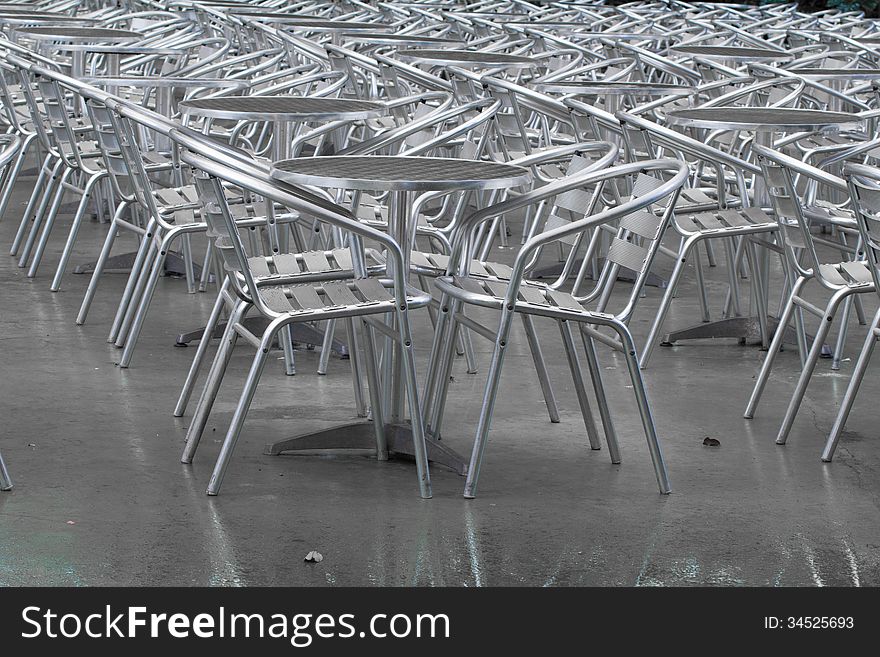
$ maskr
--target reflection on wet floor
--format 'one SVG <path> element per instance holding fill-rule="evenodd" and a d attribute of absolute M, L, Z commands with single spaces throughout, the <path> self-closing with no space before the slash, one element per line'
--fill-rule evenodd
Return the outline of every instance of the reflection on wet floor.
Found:
<path fill-rule="evenodd" d="M 287 435 L 354 418 L 348 363 L 333 359 L 328 376 L 316 376 L 317 352 L 300 352 L 296 377 L 267 369 L 221 496 L 209 500 L 203 493 L 251 354 L 248 348 L 237 349 L 196 462 L 191 468 L 177 462 L 189 417 L 175 419 L 170 415 L 193 349 L 173 349 L 175 333 L 199 325 L 210 310 L 211 294 L 186 295 L 181 280 L 164 279 L 131 370 L 114 367 L 120 352 L 105 342 L 108 324 L 125 278 L 108 275 L 86 326 L 75 327 L 72 319 L 88 279 L 69 275 L 61 293 L 50 295 L 46 279 L 27 280 L 12 258 L 0 258 L 5 313 L 0 316 L 0 414 L 7 428 L 0 444 L 17 486 L 11 494 L 0 494 L 0 585 L 344 585 L 557 586 L 580 585 L 880 585 L 880 452 L 877 448 L 877 380 L 866 379 L 834 464 L 821 464 L 819 455 L 852 364 L 834 375 L 822 360 L 787 446 L 772 442 L 798 368 L 794 350 L 782 354 L 755 421 L 743 421 L 741 414 L 763 353 L 725 341 L 658 349 L 646 377 L 673 484 L 672 496 L 659 497 L 622 361 L 607 352 L 599 352 L 625 461 L 612 466 L 605 451 L 590 452 L 555 326 L 537 322 L 559 402 L 562 424 L 549 424 L 522 334 L 514 334 L 478 499 L 462 500 L 463 479 L 448 470 L 433 469 L 434 500 L 419 500 L 411 463 L 381 463 L 362 455 L 264 456 L 263 444 Z M 484 378 L 456 368 L 444 441 L 468 454 Z M 673 306 L 669 326 L 684 325 L 699 314 L 696 298 L 686 286 Z M 76 261 L 88 261 L 99 248 L 105 227 L 86 225 Z M 662 291 L 650 287 L 632 325 L 640 340 Z M 423 359 L 429 346 L 429 322 L 419 317 L 416 341 Z M 865 328 L 850 325 L 848 356 L 858 350 Z M 16 221 L 0 222 L 0 243 L 7 244 Z M 312 548 L 325 555 L 321 564 L 302 563 Z M 488 345 L 477 341 L 478 359 L 485 367 Z M 720 441 L 718 449 L 702 446 L 707 435 Z M 49 251 L 45 272 L 60 254 Z"/>

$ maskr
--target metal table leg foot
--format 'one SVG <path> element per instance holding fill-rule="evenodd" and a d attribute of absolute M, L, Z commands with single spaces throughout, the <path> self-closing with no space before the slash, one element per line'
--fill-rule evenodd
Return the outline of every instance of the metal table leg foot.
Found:
<path fill-rule="evenodd" d="M 268 455 L 278 455 L 286 452 L 357 449 L 376 451 L 376 435 L 370 421 L 362 421 L 299 435 L 266 445 L 264 453 Z M 469 462 L 455 451 L 431 437 L 426 437 L 426 443 L 428 460 L 433 463 L 445 466 L 462 476 L 466 476 Z M 388 424 L 385 428 L 389 457 L 400 456 L 414 458 L 411 428 L 406 424 Z"/>
<path fill-rule="evenodd" d="M 679 341 L 701 339 L 738 338 L 742 344 L 761 344 L 761 331 L 759 319 L 756 315 L 747 317 L 733 317 L 700 324 L 684 329 L 667 333 L 660 346 L 671 346 Z M 788 325 L 785 330 L 784 343 L 797 345 L 797 336 L 795 328 Z M 768 316 L 768 329 L 772 337 L 779 325 L 779 319 L 774 316 Z M 829 357 L 833 354 L 829 345 L 823 345 L 822 352 L 823 357 Z M 813 336 L 807 335 L 808 342 L 812 342 Z"/>

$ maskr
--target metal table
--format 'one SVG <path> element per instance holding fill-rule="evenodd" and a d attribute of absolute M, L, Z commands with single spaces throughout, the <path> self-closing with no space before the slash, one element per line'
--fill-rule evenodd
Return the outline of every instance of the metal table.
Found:
<path fill-rule="evenodd" d="M 290 183 L 336 189 L 378 191 L 390 191 L 389 232 L 401 247 L 404 255 L 404 268 L 409 272 L 410 254 L 415 239 L 416 223 L 409 215 L 412 192 L 481 190 L 514 188 L 530 181 L 530 172 L 520 167 L 499 163 L 443 158 L 392 156 L 338 156 L 333 157 L 301 158 L 276 162 L 273 166 L 272 177 Z M 403 417 L 402 360 L 397 343 L 387 339 L 383 364 L 383 387 L 388 408 L 383 417 L 388 419 L 389 452 L 412 454 L 412 442 L 410 430 Z M 375 449 L 375 433 L 368 421 L 363 421 L 300 435 L 267 445 L 266 454 L 319 449 Z M 467 460 L 438 441 L 437 437 L 427 437 L 428 459 L 452 468 L 464 476 L 467 469 Z"/>
<path fill-rule="evenodd" d="M 508 54 L 476 51 L 458 50 L 410 49 L 410 50 L 397 50 L 396 57 L 403 61 L 442 67 L 451 65 L 463 67 L 524 69 L 537 65 L 533 58 Z"/>
<path fill-rule="evenodd" d="M 230 96 L 221 98 L 199 99 L 180 102 L 180 107 L 183 113 L 207 118 L 233 120 L 268 121 L 273 123 L 272 160 L 279 161 L 290 157 L 290 126 L 294 123 L 362 120 L 387 114 L 387 106 L 381 102 L 333 98 L 315 98 L 292 96 Z M 298 322 L 292 325 L 291 330 L 294 342 L 311 345 L 323 345 L 324 333 L 310 324 Z M 201 329 L 180 334 L 177 341 L 179 345 L 200 339 L 203 333 Z M 289 341 L 283 341 L 286 352 L 287 373 L 291 375 L 295 373 L 292 354 L 289 350 Z M 274 239 L 272 246 L 275 253 L 287 246 L 287 235 L 286 231 L 278 239 Z M 270 224 L 270 233 L 274 228 L 274 206 L 267 202 L 266 210 Z M 342 355 L 347 355 L 347 346 L 334 339 L 332 349 Z M 219 337 L 226 326 L 220 324 L 215 335 Z M 261 322 L 262 318 L 252 318 L 244 321 Z"/>
<path fill-rule="evenodd" d="M 17 34 L 22 34 L 35 41 L 49 43 L 53 42 L 65 44 L 129 43 L 139 41 L 144 37 L 141 33 L 133 31 L 106 28 L 63 26 L 45 26 L 28 28 L 17 30 Z M 81 78 L 84 74 L 85 51 L 77 49 L 72 51 L 71 70 L 73 78 Z"/>
<path fill-rule="evenodd" d="M 713 107 L 686 109 L 670 111 L 666 116 L 668 122 L 677 125 L 715 130 L 721 129 L 754 132 L 755 142 L 772 148 L 773 134 L 816 130 L 824 128 L 838 128 L 859 123 L 860 118 L 854 114 L 803 109 L 747 107 Z M 666 335 L 662 343 L 669 345 L 681 340 L 730 337 L 744 341 L 759 341 L 765 348 L 778 326 L 778 319 L 759 310 L 757 315 L 746 317 L 732 317 L 702 324 Z M 753 186 L 753 202 L 755 206 L 766 207 L 770 204 L 766 184 L 762 176 L 756 176 Z M 763 295 L 764 300 L 768 300 L 768 260 L 765 248 L 761 266 L 762 289 L 753 288 L 756 295 Z M 796 339 L 792 332 L 792 342 Z"/>

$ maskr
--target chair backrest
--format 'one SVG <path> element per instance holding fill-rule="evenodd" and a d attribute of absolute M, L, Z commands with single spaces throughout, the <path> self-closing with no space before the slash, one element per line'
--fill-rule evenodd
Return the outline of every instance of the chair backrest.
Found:
<path fill-rule="evenodd" d="M 859 230 L 863 251 L 873 279 L 876 290 L 880 296 L 880 168 L 862 164 L 848 163 L 843 166 L 843 174 L 850 191 L 851 204 Z"/>
<path fill-rule="evenodd" d="M 798 181 L 812 180 L 844 193 L 848 190 L 845 181 L 829 173 L 772 149 L 756 144 L 753 150 L 761 167 L 767 189 L 779 227 L 785 253 L 789 266 L 801 276 L 813 276 L 824 286 L 834 289 L 840 286 L 839 281 L 827 278 L 810 229 L 810 220 L 805 216 L 801 193 L 798 189 Z"/>
<path fill-rule="evenodd" d="M 628 321 L 632 314 L 665 231 L 671 219 L 678 193 L 688 176 L 687 164 L 673 159 L 662 159 L 625 164 L 596 171 L 584 170 L 488 207 L 471 215 L 453 243 L 450 274 L 469 273 L 471 246 L 481 224 L 496 217 L 527 207 L 536 208 L 539 222 L 561 212 L 576 214 L 579 218 L 557 223 L 528 239 L 518 254 L 511 269 L 508 303 L 515 302 L 520 284 L 542 250 L 591 231 L 594 236 L 601 230 L 612 235 L 605 263 L 592 291 L 573 295 L 581 301 L 595 301 L 598 311 L 607 312 L 620 267 L 633 270 L 637 277 L 625 304 L 614 314 L 622 321 Z M 620 197 L 619 190 L 627 190 L 627 196 Z M 588 267 L 586 257 L 582 268 Z"/>
<path fill-rule="evenodd" d="M 362 224 L 346 209 L 315 196 L 300 188 L 272 179 L 269 174 L 250 167 L 240 167 L 209 146 L 171 131 L 172 135 L 182 143 L 188 143 L 199 152 L 183 151 L 182 160 L 195 170 L 196 179 L 202 181 L 203 186 L 209 183 L 214 186 L 213 192 L 200 200 L 211 205 L 205 207 L 205 214 L 220 218 L 224 226 L 212 219 L 213 227 L 221 233 L 219 241 L 227 265 L 233 268 L 242 278 L 246 292 L 260 312 L 273 318 L 282 314 L 277 308 L 282 307 L 293 308 L 279 289 L 265 286 L 257 287 L 252 266 L 228 205 L 222 183 L 232 185 L 289 208 L 314 217 L 338 229 L 349 237 L 352 261 L 367 262 L 363 245 L 365 240 L 378 243 L 384 247 L 387 260 L 394 265 L 387 271 L 393 282 L 393 294 L 399 307 L 406 308 L 406 287 L 402 252 L 399 245 L 388 235 Z M 366 278 L 366 272 L 353 272 L 356 278 Z M 299 303 L 294 295 L 293 304 Z"/>

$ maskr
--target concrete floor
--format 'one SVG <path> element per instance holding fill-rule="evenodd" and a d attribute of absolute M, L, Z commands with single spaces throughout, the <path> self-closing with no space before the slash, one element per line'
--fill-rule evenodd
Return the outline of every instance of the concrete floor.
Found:
<path fill-rule="evenodd" d="M 880 585 L 880 451 L 875 443 L 880 412 L 871 402 L 880 387 L 869 373 L 834 464 L 821 464 L 819 455 L 853 364 L 834 374 L 823 359 L 786 447 L 774 445 L 775 432 L 799 367 L 795 350 L 781 355 L 756 420 L 740 417 L 763 355 L 759 349 L 719 340 L 658 349 L 646 377 L 673 484 L 673 495 L 659 496 L 622 360 L 606 350 L 600 352 L 623 451 L 623 465 L 611 465 L 606 451 L 590 452 L 554 324 L 539 323 L 564 421 L 550 425 L 521 333 L 509 355 L 477 500 L 462 499 L 463 478 L 438 466 L 432 470 L 434 499 L 419 500 L 413 465 L 399 461 L 381 463 L 360 455 L 263 456 L 263 444 L 300 431 L 352 420 L 354 416 L 348 363 L 334 358 L 328 376 L 315 375 L 316 352 L 297 352 L 299 375 L 284 377 L 281 362 L 266 371 L 220 497 L 208 498 L 203 492 L 253 352 L 239 346 L 194 466 L 178 463 L 188 418 L 170 415 L 194 349 L 173 348 L 175 334 L 203 323 L 213 300 L 212 294 L 187 295 L 182 280 L 163 279 L 131 370 L 114 366 L 120 352 L 104 341 L 125 276 L 108 274 L 85 327 L 72 322 L 89 277 L 68 274 L 60 294 L 47 291 L 70 217 L 63 217 L 38 278 L 29 281 L 11 256 L 0 256 L 0 372 L 0 446 L 17 486 L 0 497 L 0 585 L 760 585 Z M 444 439 L 460 452 L 469 453 L 484 377 L 469 374 L 457 363 Z M 698 316 L 691 272 L 671 315 L 669 327 L 691 324 Z M 32 179 L 23 179 L 0 229 L 0 244 L 8 248 Z M 107 228 L 92 221 L 83 231 L 74 263 L 94 259 Z M 631 325 L 642 342 L 661 291 L 651 287 Z M 430 343 L 429 323 L 420 317 L 416 342 L 423 362 Z M 865 331 L 853 322 L 846 356 L 855 357 Z M 716 309 L 723 297 L 721 268 L 709 273 Z M 325 555 L 320 565 L 302 563 L 311 548 Z M 490 344 L 477 339 L 478 355 L 484 371 Z M 706 435 L 719 439 L 720 449 L 702 446 Z M 669 260 L 658 263 L 658 273 L 669 274 Z"/>

